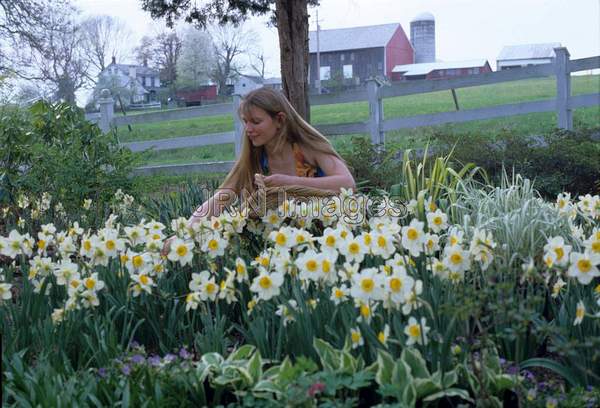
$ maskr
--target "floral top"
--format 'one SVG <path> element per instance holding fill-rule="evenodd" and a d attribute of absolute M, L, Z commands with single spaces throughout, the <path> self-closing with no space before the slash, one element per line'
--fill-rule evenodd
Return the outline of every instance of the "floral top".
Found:
<path fill-rule="evenodd" d="M 295 163 L 296 175 L 300 177 L 321 177 L 325 176 L 325 174 L 320 167 L 311 164 L 307 162 L 301 149 L 295 142 L 292 146 Z M 263 150 L 261 157 L 261 164 L 262 170 L 265 175 L 269 174 L 268 159 L 265 151 Z"/>

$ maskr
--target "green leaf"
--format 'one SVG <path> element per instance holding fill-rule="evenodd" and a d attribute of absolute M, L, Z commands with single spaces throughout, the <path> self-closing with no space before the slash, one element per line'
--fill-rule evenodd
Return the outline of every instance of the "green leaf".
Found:
<path fill-rule="evenodd" d="M 313 344 L 316 351 L 320 358 L 321 363 L 325 370 L 336 371 L 339 367 L 339 359 L 337 354 L 339 354 L 330 344 L 320 339 L 315 338 Z"/>
<path fill-rule="evenodd" d="M 496 374 L 500 374 L 502 371 L 500 361 L 497 350 L 494 344 L 490 344 L 482 351 L 483 355 L 483 363 L 487 369 L 491 370 Z"/>
<path fill-rule="evenodd" d="M 391 384 L 392 380 L 392 373 L 394 369 L 394 360 L 390 354 L 383 350 L 379 350 L 377 358 L 377 369 L 375 379 L 377 384 L 380 386 Z"/>
<path fill-rule="evenodd" d="M 224 361 L 223 357 L 218 353 L 212 352 L 214 353 L 209 353 L 205 354 L 201 357 L 201 361 L 205 364 L 214 366 L 220 368 Z"/>
<path fill-rule="evenodd" d="M 259 392 L 266 392 L 275 394 L 279 396 L 279 395 L 283 394 L 283 390 L 279 389 L 279 388 L 273 381 L 265 380 L 261 380 L 253 387 L 252 391 L 256 393 Z"/>
<path fill-rule="evenodd" d="M 443 373 L 442 384 L 442 388 L 444 389 L 448 389 L 458 382 L 458 375 L 456 369 Z"/>
<path fill-rule="evenodd" d="M 449 397 L 447 398 L 454 397 L 459 397 L 464 400 L 473 403 L 473 401 L 470 397 L 468 392 L 466 390 L 457 388 L 449 388 L 431 395 L 423 399 L 424 402 L 430 402 L 439 399 Z"/>
<path fill-rule="evenodd" d="M 533 367 L 540 367 L 545 368 L 551 370 L 560 375 L 573 386 L 584 386 L 586 385 L 573 370 L 555 361 L 545 358 L 532 358 L 522 362 L 519 366 L 521 370 L 522 369 Z"/>
<path fill-rule="evenodd" d="M 402 401 L 406 407 L 414 407 L 416 404 L 417 397 L 417 393 L 414 385 L 411 381 L 411 383 L 408 383 L 402 394 Z"/>
<path fill-rule="evenodd" d="M 247 344 L 242 346 L 241 347 L 234 351 L 228 356 L 227 361 L 241 360 L 248 359 L 252 354 L 256 348 L 252 345 Z"/>
<path fill-rule="evenodd" d="M 357 369 L 357 364 L 355 358 L 348 352 L 344 351 L 340 353 L 340 368 L 342 372 L 350 374 L 354 373 Z"/>
<path fill-rule="evenodd" d="M 257 350 L 249 361 L 247 365 L 247 369 L 249 373 L 253 380 L 252 383 L 257 383 L 261 379 L 262 375 L 262 360 L 259 352 Z"/>
<path fill-rule="evenodd" d="M 430 378 L 415 378 L 414 381 L 414 385 L 418 399 L 422 399 L 424 397 L 440 391 L 442 388 L 440 384 L 436 383 Z"/>
<path fill-rule="evenodd" d="M 498 393 L 502 392 L 503 390 L 512 389 L 517 384 L 517 380 L 514 375 L 502 374 L 494 376 L 493 382 L 495 391 Z"/>
<path fill-rule="evenodd" d="M 410 347 L 407 347 L 402 350 L 401 358 L 411 369 L 411 373 L 413 377 L 418 378 L 427 379 L 431 377 L 431 375 L 429 372 L 425 361 L 418 350 Z"/>

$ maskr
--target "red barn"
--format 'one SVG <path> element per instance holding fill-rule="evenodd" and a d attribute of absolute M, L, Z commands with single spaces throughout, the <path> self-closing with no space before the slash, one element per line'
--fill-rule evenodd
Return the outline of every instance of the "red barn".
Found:
<path fill-rule="evenodd" d="M 208 85 L 193 89 L 186 89 L 177 91 L 176 94 L 177 99 L 183 102 L 187 106 L 194 106 L 201 105 L 205 102 L 217 100 L 217 85 Z"/>
<path fill-rule="evenodd" d="M 391 78 L 392 70 L 396 65 L 412 64 L 414 60 L 414 50 L 400 23 L 378 25 L 326 30 L 319 30 L 320 77 L 322 86 L 326 88 L 331 81 L 342 82 L 347 85 L 359 85 L 371 76 Z M 317 73 L 317 32 L 312 30 L 309 34 L 309 83 L 311 88 L 316 87 Z"/>

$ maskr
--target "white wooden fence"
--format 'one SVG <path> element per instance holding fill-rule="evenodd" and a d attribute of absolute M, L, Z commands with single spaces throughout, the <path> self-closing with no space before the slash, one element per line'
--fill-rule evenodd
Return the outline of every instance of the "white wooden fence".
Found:
<path fill-rule="evenodd" d="M 600 105 L 600 91 L 575 96 L 571 95 L 571 73 L 600 68 L 600 56 L 570 61 L 568 49 L 561 47 L 555 49 L 556 57 L 553 63 L 441 80 L 424 80 L 406 81 L 383 86 L 375 80 L 368 80 L 367 88 L 338 94 L 313 95 L 310 99 L 311 106 L 352 102 L 368 100 L 369 106 L 369 121 L 329 125 L 316 125 L 317 129 L 326 135 L 359 134 L 369 133 L 373 144 L 385 144 L 385 133 L 392 130 L 496 118 L 540 112 L 556 111 L 558 128 L 573 129 L 572 109 Z M 555 75 L 557 89 L 556 98 L 473 109 L 385 119 L 383 99 L 394 97 L 500 83 Z M 92 121 L 97 122 L 102 130 L 108 132 L 110 127 L 229 114 L 234 116 L 234 131 L 185 137 L 123 143 L 134 151 L 141 151 L 147 149 L 162 150 L 234 143 L 236 158 L 240 151 L 243 129 L 237 113 L 241 97 L 235 94 L 233 103 L 115 117 L 113 110 L 114 101 L 107 90 L 103 90 L 100 106 L 100 114 L 88 118 Z M 149 175 L 158 173 L 169 174 L 184 174 L 194 172 L 227 172 L 234 162 L 197 163 L 178 165 L 147 166 L 136 169 L 136 174 Z"/>

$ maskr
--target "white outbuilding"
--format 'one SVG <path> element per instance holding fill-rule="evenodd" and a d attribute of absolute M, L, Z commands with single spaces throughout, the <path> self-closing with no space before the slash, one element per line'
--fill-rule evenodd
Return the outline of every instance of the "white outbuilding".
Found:
<path fill-rule="evenodd" d="M 498 71 L 507 69 L 523 67 L 533 65 L 552 63 L 554 61 L 555 55 L 554 49 L 562 46 L 560 43 L 544 43 L 542 44 L 527 44 L 504 46 L 497 58 L 496 70 Z"/>

